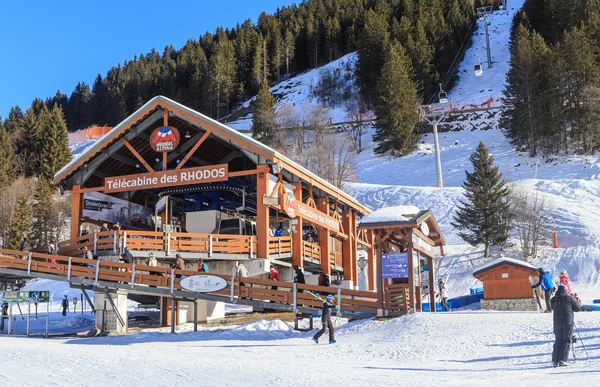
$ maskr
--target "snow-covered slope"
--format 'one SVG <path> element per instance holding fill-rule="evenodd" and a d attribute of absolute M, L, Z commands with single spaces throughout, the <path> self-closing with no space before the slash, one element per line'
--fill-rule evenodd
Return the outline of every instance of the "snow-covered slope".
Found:
<path fill-rule="evenodd" d="M 540 252 L 540 259 L 532 263 L 551 270 L 555 275 L 561 268 L 569 271 L 576 290 L 590 291 L 588 298 L 595 298 L 600 286 L 600 222 L 600 161 L 597 156 L 565 156 L 535 159 L 514 150 L 501 130 L 450 132 L 440 134 L 441 158 L 445 189 L 435 189 L 435 164 L 432 134 L 422 134 L 416 151 L 402 158 L 374 155 L 373 128 L 364 133 L 362 140 L 364 150 L 358 155 L 358 167 L 353 171 L 360 183 L 348 183 L 345 189 L 369 206 L 376 208 L 399 205 L 412 205 L 433 210 L 449 245 L 445 248 L 448 254 L 442 261 L 441 274 L 450 273 L 449 287 L 451 296 L 468 293 L 468 288 L 479 285 L 471 274 L 474 267 L 481 263 L 481 249 L 466 245 L 458 236 L 451 223 L 456 206 L 462 198 L 462 183 L 465 177 L 465 170 L 470 168 L 469 156 L 482 140 L 488 147 L 505 178 L 514 186 L 534 190 L 544 196 L 553 208 L 554 222 L 553 231 L 558 233 L 560 249 L 552 249 L 547 242 Z M 493 60 L 493 68 L 487 70 L 484 25 L 481 20 L 459 68 L 459 80 L 449 96 L 453 103 L 478 101 L 492 98 L 499 104 L 509 65 L 509 34 L 513 16 L 525 0 L 511 0 L 507 10 L 495 12 L 488 17 Z M 323 71 L 340 71 L 347 83 L 352 81 L 351 73 L 357 56 L 353 52 L 321 68 L 308 71 L 272 87 L 279 109 L 285 104 L 292 105 L 298 114 L 321 102 L 311 97 L 311 90 L 318 82 Z M 513 246 L 494 252 L 495 256 L 519 258 L 518 244 L 513 240 Z M 227 124 L 238 129 L 249 129 L 251 120 L 251 114 Z M 347 120 L 345 109 L 340 107 L 329 111 L 333 122 Z M 482 61 L 484 70 L 482 77 L 476 77 L 472 71 L 479 57 Z M 91 144 L 87 143 L 75 147 L 74 153 L 79 153 Z M 247 108 L 251 100 L 241 106 Z"/>
<path fill-rule="evenodd" d="M 350 53 L 317 69 L 313 69 L 271 87 L 271 91 L 276 99 L 276 111 L 285 105 L 290 105 L 299 116 L 302 117 L 302 113 L 307 111 L 313 106 L 321 104 L 316 98 L 311 98 L 311 90 L 316 87 L 323 72 L 338 72 L 340 77 L 345 80 L 344 87 L 351 91 L 352 93 L 356 93 L 353 82 L 354 78 L 353 74 L 357 57 L 357 53 Z M 239 130 L 246 130 L 250 128 L 253 114 L 249 113 L 244 117 L 231 121 L 225 123 L 232 128 Z M 343 106 L 328 109 L 329 117 L 335 122 L 348 121 L 347 113 Z M 253 98 L 241 104 L 239 108 L 248 108 L 254 99 Z"/>

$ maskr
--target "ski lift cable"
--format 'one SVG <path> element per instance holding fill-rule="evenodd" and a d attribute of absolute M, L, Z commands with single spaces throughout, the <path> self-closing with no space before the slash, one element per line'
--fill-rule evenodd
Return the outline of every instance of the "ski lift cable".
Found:
<path fill-rule="evenodd" d="M 451 65 L 446 74 L 442 83 L 442 87 L 445 87 L 449 83 L 451 76 L 459 65 L 458 59 L 466 50 L 465 44 L 468 40 L 469 34 L 471 34 L 476 21 L 475 19 L 471 24 L 466 34 L 461 43 L 461 45 L 455 56 Z M 427 104 L 431 104 L 431 103 L 437 94 L 432 95 Z"/>

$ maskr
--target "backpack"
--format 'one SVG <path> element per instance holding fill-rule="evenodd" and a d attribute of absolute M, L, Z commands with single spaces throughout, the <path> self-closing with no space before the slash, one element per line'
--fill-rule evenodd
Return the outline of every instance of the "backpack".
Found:
<path fill-rule="evenodd" d="M 321 286 L 325 286 L 329 287 L 331 284 L 330 277 L 328 275 L 324 275 L 323 281 L 323 285 Z"/>

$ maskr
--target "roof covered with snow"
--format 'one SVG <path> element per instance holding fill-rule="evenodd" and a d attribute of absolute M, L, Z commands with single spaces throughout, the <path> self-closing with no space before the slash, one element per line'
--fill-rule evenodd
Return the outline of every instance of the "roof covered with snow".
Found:
<path fill-rule="evenodd" d="M 483 272 L 488 271 L 494 268 L 502 265 L 507 264 L 533 270 L 534 271 L 538 269 L 536 267 L 524 261 L 515 259 L 507 258 L 500 258 L 494 259 L 489 261 L 482 265 L 481 265 L 474 270 L 473 275 L 479 274 Z"/>
<path fill-rule="evenodd" d="M 385 207 L 377 210 L 370 214 L 366 215 L 361 219 L 360 223 L 364 225 L 369 224 L 389 223 L 400 222 L 409 222 L 414 220 L 421 211 L 420 209 L 415 206 L 395 206 L 391 207 Z"/>

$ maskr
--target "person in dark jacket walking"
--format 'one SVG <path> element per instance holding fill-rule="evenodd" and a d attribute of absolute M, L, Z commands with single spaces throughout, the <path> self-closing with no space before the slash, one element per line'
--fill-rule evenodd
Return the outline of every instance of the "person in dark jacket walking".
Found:
<path fill-rule="evenodd" d="M 553 292 L 555 291 L 554 282 L 550 273 L 551 272 L 546 272 L 541 268 L 537 269 L 539 276 L 539 282 L 531 287 L 535 289 L 541 285 L 544 292 L 545 299 L 546 305 L 546 313 L 552 312 L 552 308 L 550 302 L 551 297 Z"/>
<path fill-rule="evenodd" d="M 331 308 L 336 307 L 333 303 L 333 295 L 328 295 L 325 302 L 323 303 L 322 320 L 322 327 L 320 331 L 316 333 L 314 337 L 313 336 L 313 341 L 317 344 L 320 337 L 324 334 L 326 329 L 330 330 L 329 331 L 329 344 L 333 344 L 336 343 L 335 338 L 334 326 L 331 320 Z"/>
<path fill-rule="evenodd" d="M 69 302 L 67 296 L 68 295 L 65 295 L 62 301 L 61 305 L 63 309 L 62 314 L 62 316 L 66 316 L 67 315 L 67 311 L 69 306 Z"/>
<path fill-rule="evenodd" d="M 329 275 L 325 273 L 321 268 L 320 270 L 320 274 L 318 278 L 318 286 L 323 286 L 328 287 L 331 285 L 331 281 Z M 328 294 L 328 292 L 324 291 L 320 291 L 320 295 L 324 296 Z"/>
<path fill-rule="evenodd" d="M 554 367 L 561 366 L 565 366 L 569 365 L 568 360 L 568 355 L 570 347 L 570 343 L 573 335 L 574 317 L 574 312 L 580 312 L 582 309 L 575 299 L 568 294 L 566 285 L 560 284 L 555 296 L 550 301 L 553 312 L 553 316 L 555 340 L 552 356 L 552 363 Z"/>
<path fill-rule="evenodd" d="M 295 273 L 295 275 L 294 282 L 300 284 L 305 284 L 305 277 L 302 268 L 297 265 L 295 265 L 293 266 Z M 303 293 L 304 289 L 298 289 L 299 294 L 300 293 Z"/>

